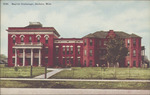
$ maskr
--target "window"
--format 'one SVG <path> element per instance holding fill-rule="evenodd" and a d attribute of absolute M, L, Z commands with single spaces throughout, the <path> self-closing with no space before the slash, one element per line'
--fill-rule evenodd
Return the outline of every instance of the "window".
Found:
<path fill-rule="evenodd" d="M 22 64 L 23 62 L 23 58 L 19 58 L 19 63 Z"/>
<path fill-rule="evenodd" d="M 130 45 L 130 40 L 128 38 L 127 43 L 127 45 Z"/>
<path fill-rule="evenodd" d="M 71 54 L 73 54 L 73 45 L 71 48 Z"/>
<path fill-rule="evenodd" d="M 92 60 L 90 60 L 89 65 L 90 66 L 92 66 Z"/>
<path fill-rule="evenodd" d="M 13 44 L 15 44 L 16 40 L 15 41 L 15 36 L 13 36 Z"/>
<path fill-rule="evenodd" d="M 65 56 L 65 47 L 63 47 L 63 53 Z"/>
<path fill-rule="evenodd" d="M 136 61 L 133 61 L 133 65 L 135 68 L 136 64 Z"/>
<path fill-rule="evenodd" d="M 46 36 L 45 39 L 45 43 L 48 44 L 48 36 Z"/>
<path fill-rule="evenodd" d="M 127 63 L 129 67 L 130 63 L 130 62 L 128 61 Z"/>
<path fill-rule="evenodd" d="M 90 54 L 88 55 L 92 56 L 92 50 L 90 50 Z"/>
<path fill-rule="evenodd" d="M 80 54 L 80 47 L 77 48 L 78 54 Z"/>
<path fill-rule="evenodd" d="M 136 39 L 133 39 L 133 46 L 136 46 Z"/>
<path fill-rule="evenodd" d="M 71 63 L 72 65 L 73 63 L 73 59 L 72 57 L 70 61 Z"/>
<path fill-rule="evenodd" d="M 130 56 L 130 51 L 128 51 L 127 56 Z"/>
<path fill-rule="evenodd" d="M 87 42 L 85 38 L 84 42 L 84 46 L 86 46 Z"/>
<path fill-rule="evenodd" d="M 30 35 L 29 40 L 29 42 L 32 42 L 32 37 Z"/>
<path fill-rule="evenodd" d="M 23 53 L 23 50 L 21 49 L 20 48 L 19 53 Z"/>
<path fill-rule="evenodd" d="M 84 60 L 84 66 L 86 66 L 86 60 Z"/>
<path fill-rule="evenodd" d="M 45 64 L 48 64 L 48 58 L 45 58 Z"/>
<path fill-rule="evenodd" d="M 13 54 L 15 54 L 15 49 L 13 47 Z"/>
<path fill-rule="evenodd" d="M 136 50 L 133 50 L 133 56 L 136 56 Z"/>
<path fill-rule="evenodd" d="M 106 46 L 107 42 L 108 41 L 104 41 L 104 45 Z"/>
<path fill-rule="evenodd" d="M 31 49 L 27 49 L 26 52 L 27 53 L 31 53 Z"/>
<path fill-rule="evenodd" d="M 24 42 L 24 38 L 25 37 L 21 36 L 21 42 Z"/>
<path fill-rule="evenodd" d="M 69 46 L 65 47 L 67 48 L 67 54 L 69 54 Z"/>
<path fill-rule="evenodd" d="M 99 40 L 99 46 L 101 46 L 101 40 Z"/>
<path fill-rule="evenodd" d="M 15 64 L 15 58 L 12 58 L 12 63 Z"/>
<path fill-rule="evenodd" d="M 37 37 L 37 42 L 40 42 L 40 36 Z"/>
<path fill-rule="evenodd" d="M 86 50 L 84 50 L 84 54 L 86 57 Z"/>
<path fill-rule="evenodd" d="M 59 54 L 59 47 L 56 47 L 56 54 Z"/>
<path fill-rule="evenodd" d="M 48 48 L 45 48 L 45 54 L 48 54 Z"/>
<path fill-rule="evenodd" d="M 56 61 L 56 65 L 59 66 L 59 58 L 57 56 Z"/>
<path fill-rule="evenodd" d="M 90 41 L 90 46 L 92 46 L 93 42 L 91 38 Z"/>
<path fill-rule="evenodd" d="M 65 65 L 65 58 L 63 58 L 63 65 Z"/>
<path fill-rule="evenodd" d="M 77 59 L 78 66 L 80 66 L 81 65 L 80 60 L 80 58 Z"/>

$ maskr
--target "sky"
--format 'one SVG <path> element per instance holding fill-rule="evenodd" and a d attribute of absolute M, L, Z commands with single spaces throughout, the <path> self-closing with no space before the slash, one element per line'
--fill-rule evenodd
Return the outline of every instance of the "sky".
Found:
<path fill-rule="evenodd" d="M 125 1 L 110 1 L 112 0 L 105 1 L 101 0 L 93 1 L 88 0 L 86 1 L 66 1 L 68 0 L 60 1 L 47 1 L 49 0 L 41 1 L 35 1 L 37 0 L 29 1 L 8 1 L 2 0 L 1 3 L 1 53 L 6 55 L 7 57 L 8 47 L 8 34 L 6 30 L 10 27 L 24 27 L 30 24 L 28 23 L 31 22 L 41 22 L 41 24 L 45 27 L 54 27 L 59 33 L 63 38 L 80 38 L 90 33 L 94 33 L 94 32 L 102 30 L 107 31 L 112 30 L 119 31 L 123 31 L 130 34 L 133 33 L 138 35 L 142 37 L 142 46 L 145 46 L 146 50 L 145 52 L 149 59 L 150 59 L 150 1 L 135 1 L 129 0 Z M 36 5 L 40 3 L 42 5 Z M 23 5 L 26 4 L 28 5 Z"/>

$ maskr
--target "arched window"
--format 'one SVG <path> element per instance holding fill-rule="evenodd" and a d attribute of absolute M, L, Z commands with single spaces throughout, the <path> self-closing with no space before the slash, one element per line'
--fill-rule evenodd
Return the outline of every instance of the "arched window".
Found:
<path fill-rule="evenodd" d="M 13 35 L 11 36 L 13 40 L 13 44 L 15 44 L 16 40 L 16 35 Z"/>
<path fill-rule="evenodd" d="M 39 35 L 35 36 L 37 37 L 37 42 L 41 42 L 40 41 L 41 36 Z"/>
<path fill-rule="evenodd" d="M 45 37 L 45 42 L 47 45 L 48 41 L 48 37 Z"/>
<path fill-rule="evenodd" d="M 15 39 L 15 36 L 13 36 L 13 41 L 14 45 L 16 41 Z"/>
<path fill-rule="evenodd" d="M 48 40 L 49 36 L 47 35 L 43 36 L 45 37 L 45 43 L 48 44 Z"/>
<path fill-rule="evenodd" d="M 20 35 L 21 41 L 22 42 L 24 42 L 24 38 L 25 36 L 24 35 Z"/>

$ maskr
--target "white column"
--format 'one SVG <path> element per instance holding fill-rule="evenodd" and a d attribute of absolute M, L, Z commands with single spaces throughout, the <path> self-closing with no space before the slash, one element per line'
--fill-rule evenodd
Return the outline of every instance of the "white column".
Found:
<path fill-rule="evenodd" d="M 23 49 L 23 66 L 25 66 L 25 49 Z"/>
<path fill-rule="evenodd" d="M 15 49 L 15 66 L 17 66 L 17 49 Z"/>
<path fill-rule="evenodd" d="M 41 66 L 41 49 L 39 49 L 39 66 Z"/>
<path fill-rule="evenodd" d="M 33 49 L 31 49 L 31 66 L 33 66 Z"/>

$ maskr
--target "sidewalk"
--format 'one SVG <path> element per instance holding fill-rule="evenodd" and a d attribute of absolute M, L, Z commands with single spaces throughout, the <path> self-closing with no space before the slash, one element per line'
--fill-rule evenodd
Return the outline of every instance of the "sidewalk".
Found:
<path fill-rule="evenodd" d="M 48 79 L 34 78 L 0 78 L 0 80 L 33 80 L 46 81 L 87 81 L 92 82 L 90 81 L 95 81 L 108 82 L 106 81 L 111 82 L 150 82 L 150 80 L 108 80 L 94 79 Z"/>
<path fill-rule="evenodd" d="M 1 95 L 32 95 L 30 94 L 35 95 L 150 95 L 150 91 L 148 90 L 137 90 L 121 89 L 57 89 L 41 88 L 1 88 Z"/>
<path fill-rule="evenodd" d="M 47 73 L 47 78 L 48 78 L 63 70 L 64 69 L 53 69 L 49 68 L 46 70 L 52 70 L 52 71 Z M 45 74 L 40 75 L 33 78 L 37 79 L 44 79 L 45 78 Z"/>

